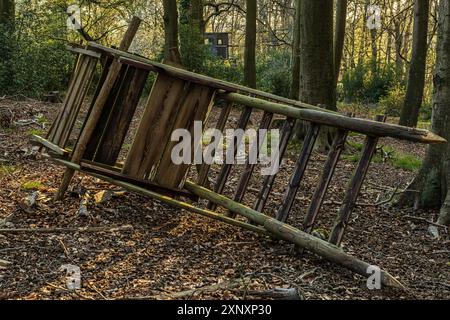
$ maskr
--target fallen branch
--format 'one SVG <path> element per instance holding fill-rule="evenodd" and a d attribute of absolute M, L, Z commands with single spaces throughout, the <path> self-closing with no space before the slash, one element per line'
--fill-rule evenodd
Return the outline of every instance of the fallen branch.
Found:
<path fill-rule="evenodd" d="M 124 226 L 108 227 L 90 227 L 68 228 L 13 228 L 9 229 L 9 228 L 0 229 L 0 233 L 65 233 L 65 232 L 69 233 L 74 232 L 72 233 L 79 232 L 108 232 L 125 231 L 132 230 L 134 226 L 128 225 L 122 225 Z"/>
<path fill-rule="evenodd" d="M 11 262 L 4 260 L 0 259 L 0 269 L 2 269 L 7 268 L 10 264 L 11 266 Z"/>
<path fill-rule="evenodd" d="M 404 216 L 406 219 L 424 222 L 437 227 L 444 228 L 446 230 L 448 230 L 448 226 L 447 226 L 440 224 L 434 222 L 426 219 L 424 218 L 408 215 Z"/>

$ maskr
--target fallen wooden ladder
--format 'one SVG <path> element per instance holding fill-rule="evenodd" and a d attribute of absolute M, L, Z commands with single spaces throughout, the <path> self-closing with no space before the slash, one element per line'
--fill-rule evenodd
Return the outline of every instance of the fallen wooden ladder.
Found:
<path fill-rule="evenodd" d="M 132 191 L 152 198 L 178 208 L 184 209 L 265 235 L 288 241 L 366 277 L 369 264 L 347 254 L 339 247 L 376 147 L 379 137 L 390 137 L 424 143 L 445 143 L 444 139 L 428 131 L 384 123 L 385 118 L 379 115 L 374 121 L 343 115 L 303 103 L 224 81 L 193 73 L 177 67 L 152 61 L 126 52 L 139 25 L 139 20 L 133 20 L 119 48 L 114 49 L 90 42 L 86 48 L 69 48 L 78 55 L 77 65 L 61 110 L 46 138 L 34 136 L 33 140 L 45 147 L 53 160 L 67 168 L 55 199 L 60 200 L 67 189 L 75 171 L 81 171 Z M 198 177 L 197 183 L 186 180 L 190 166 L 185 164 L 177 165 L 171 161 L 170 156 L 175 143 L 169 140 L 173 130 L 182 128 L 192 132 L 194 121 L 205 122 L 216 100 L 226 101 L 226 106 L 222 107 L 216 129 L 223 131 L 231 110 L 235 105 L 244 106 L 236 127 L 242 129 L 246 128 L 253 110 L 262 110 L 263 114 L 259 129 L 269 129 L 274 115 L 286 117 L 281 129 L 279 155 L 281 160 L 285 152 L 296 120 L 303 120 L 310 124 L 297 162 L 276 217 L 272 218 L 262 213 L 277 175 L 266 175 L 253 208 L 242 204 L 250 179 L 254 172 L 254 164 L 246 163 L 232 199 L 225 197 L 223 192 L 233 165 L 224 163 L 213 186 L 209 188 L 210 165 L 204 164 L 197 167 Z M 312 230 L 349 132 L 357 132 L 367 136 L 361 156 L 349 184 L 328 241 L 322 240 L 311 235 Z M 324 126 L 333 127 L 337 130 L 320 178 L 300 229 L 294 228 L 286 223 L 308 163 L 319 129 Z M 157 74 L 132 144 L 123 163 L 117 162 L 146 81 L 150 71 Z M 74 129 L 75 122 L 81 118 L 80 109 L 86 95 L 92 84 L 92 78 L 100 60 L 103 72 L 80 131 Z M 384 285 L 401 287 L 400 283 L 386 271 L 382 271 L 381 280 Z M 199 198 L 209 200 L 206 208 L 180 200 L 180 196 L 195 201 Z M 226 215 L 214 211 L 218 205 L 228 210 Z M 247 218 L 251 223 L 236 219 L 236 214 Z M 67 148 L 71 135 L 75 142 L 71 149 Z M 227 151 L 236 156 L 236 148 Z"/>

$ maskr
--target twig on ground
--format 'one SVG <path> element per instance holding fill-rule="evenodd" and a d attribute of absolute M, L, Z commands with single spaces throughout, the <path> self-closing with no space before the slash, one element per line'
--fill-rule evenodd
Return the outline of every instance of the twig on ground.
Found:
<path fill-rule="evenodd" d="M 408 215 L 406 215 L 403 217 L 409 220 L 412 220 L 421 221 L 437 227 L 444 228 L 446 230 L 448 230 L 448 227 L 444 225 L 440 224 L 434 222 L 421 217 L 419 217 Z"/>

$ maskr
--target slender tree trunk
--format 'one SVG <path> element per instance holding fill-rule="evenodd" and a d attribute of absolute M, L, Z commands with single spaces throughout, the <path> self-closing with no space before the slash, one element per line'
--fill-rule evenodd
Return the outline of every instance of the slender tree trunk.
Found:
<path fill-rule="evenodd" d="M 300 10 L 301 0 L 296 0 L 295 3 L 296 7 L 294 27 L 293 33 L 292 50 L 292 79 L 291 84 L 290 95 L 291 99 L 298 100 L 300 91 L 300 31 L 300 25 L 301 21 Z"/>
<path fill-rule="evenodd" d="M 10 27 L 14 24 L 15 12 L 15 1 L 13 0 L 0 0 L 0 25 L 7 25 Z"/>
<path fill-rule="evenodd" d="M 244 63 L 244 80 L 246 85 L 253 88 L 256 88 L 256 28 L 257 6 L 257 0 L 246 0 L 246 27 L 245 40 Z"/>
<path fill-rule="evenodd" d="M 164 16 L 164 24 L 165 38 L 164 55 L 166 60 L 171 61 L 178 63 L 181 61 L 180 57 L 178 39 L 178 12 L 177 7 L 176 0 L 163 0 Z"/>
<path fill-rule="evenodd" d="M 0 69 L 0 83 L 2 84 L 0 87 L 0 95 L 13 93 L 14 87 L 14 70 L 11 62 L 13 56 L 14 44 L 15 17 L 15 4 L 14 0 L 0 0 L 0 63 L 2 66 Z"/>
<path fill-rule="evenodd" d="M 429 11 L 429 0 L 416 0 L 415 2 L 412 53 L 411 62 L 409 68 L 408 82 L 406 95 L 403 108 L 401 114 L 399 123 L 406 126 L 415 127 L 418 121 L 419 110 L 422 103 L 424 89 L 427 49 L 428 21 Z"/>
<path fill-rule="evenodd" d="M 422 166 L 413 182 L 409 187 L 409 190 L 418 190 L 420 193 L 412 192 L 407 192 L 402 195 L 398 202 L 399 205 L 410 206 L 414 203 L 417 206 L 425 208 L 441 208 L 440 216 L 438 222 L 450 226 L 450 143 L 445 144 L 433 145 L 429 146 Z M 438 17 L 439 21 L 438 26 L 438 35 L 436 51 L 437 53 L 435 70 L 433 78 L 434 85 L 433 110 L 431 131 L 445 138 L 450 142 L 450 128 L 449 124 L 450 120 L 450 6 L 447 0 L 440 0 Z"/>
<path fill-rule="evenodd" d="M 336 24 L 334 40 L 334 53 L 335 61 L 334 59 L 335 75 L 335 83 L 337 84 L 338 81 L 343 53 L 346 26 L 347 8 L 347 0 L 338 0 L 336 6 Z"/>

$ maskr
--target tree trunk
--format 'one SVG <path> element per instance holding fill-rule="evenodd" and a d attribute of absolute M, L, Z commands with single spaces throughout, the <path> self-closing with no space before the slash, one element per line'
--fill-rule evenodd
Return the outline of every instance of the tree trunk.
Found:
<path fill-rule="evenodd" d="M 15 1 L 13 0 L 0 0 L 0 25 L 8 25 L 8 27 L 12 27 L 14 23 L 15 13 Z"/>
<path fill-rule="evenodd" d="M 179 21 L 180 25 L 179 27 L 180 39 L 180 53 L 181 51 L 182 64 L 188 69 L 195 72 L 203 72 L 205 58 L 207 57 L 207 49 L 204 43 L 204 33 L 205 27 L 203 13 L 203 0 L 180 0 L 179 3 L 180 17 Z"/>
<path fill-rule="evenodd" d="M 257 6 L 257 0 L 246 0 L 246 29 L 245 40 L 244 63 L 244 80 L 246 85 L 252 88 L 256 88 L 256 59 L 255 55 L 256 47 L 256 28 Z"/>
<path fill-rule="evenodd" d="M 430 145 L 420 170 L 413 182 L 408 189 L 411 190 L 417 190 L 420 192 L 407 192 L 399 199 L 398 204 L 411 206 L 414 203 L 423 208 L 436 208 L 441 207 L 440 216 L 438 222 L 446 225 L 450 225 L 450 194 L 449 190 L 450 186 L 450 143 L 444 144 Z M 450 141 L 450 126 L 448 125 L 450 118 L 450 7 L 447 0 L 441 0 L 439 4 L 438 23 L 438 35 L 436 51 L 437 53 L 435 70 L 433 79 L 434 85 L 433 110 L 431 131 Z"/>
<path fill-rule="evenodd" d="M 302 18 L 303 22 L 301 25 L 301 38 L 300 45 L 302 58 L 300 63 L 301 85 L 301 92 L 300 96 L 302 101 L 314 105 L 325 105 L 328 110 L 336 110 L 335 92 L 334 83 L 334 69 L 333 38 L 333 0 L 301 0 L 301 6 Z"/>
<path fill-rule="evenodd" d="M 14 89 L 14 71 L 12 66 L 12 62 L 14 42 L 14 36 L 13 36 L 15 24 L 15 4 L 14 0 L 0 0 L 0 62 L 3 66 L 0 70 L 0 95 L 13 93 Z"/>
<path fill-rule="evenodd" d="M 412 52 L 411 62 L 409 68 L 408 83 L 406 95 L 400 118 L 399 124 L 407 126 L 414 127 L 417 125 L 419 112 L 423 97 L 425 76 L 427 49 L 428 22 L 429 10 L 429 0 L 416 0 L 415 2 Z"/>
<path fill-rule="evenodd" d="M 165 38 L 164 55 L 166 60 L 175 62 L 180 64 L 180 57 L 178 41 L 178 12 L 177 7 L 176 0 L 163 0 L 164 16 L 164 24 Z"/>
<path fill-rule="evenodd" d="M 300 8 L 302 20 L 301 24 L 300 43 L 300 50 L 301 54 L 300 65 L 300 100 L 313 105 L 319 105 L 330 110 L 336 110 L 336 91 L 334 70 L 333 33 L 333 0 L 302 0 Z M 322 130 L 317 140 L 317 147 L 320 149 L 326 149 L 330 144 L 332 140 L 332 136 L 328 129 Z M 304 122 L 298 121 L 296 125 L 294 133 L 296 138 L 301 138 L 305 130 Z"/>
<path fill-rule="evenodd" d="M 334 42 L 334 54 L 335 82 L 337 85 L 341 64 L 341 59 L 342 61 L 344 43 L 346 26 L 347 6 L 347 0 L 338 0 L 336 6 L 336 24 Z"/>
<path fill-rule="evenodd" d="M 295 100 L 299 100 L 300 86 L 300 30 L 301 18 L 300 14 L 301 14 L 300 10 L 301 0 L 295 0 L 296 5 L 295 20 L 294 25 L 292 47 L 292 77 L 290 93 L 290 98 Z"/>

